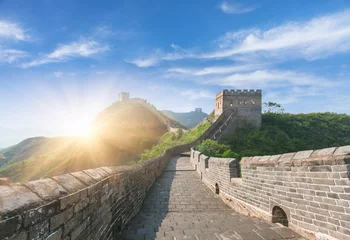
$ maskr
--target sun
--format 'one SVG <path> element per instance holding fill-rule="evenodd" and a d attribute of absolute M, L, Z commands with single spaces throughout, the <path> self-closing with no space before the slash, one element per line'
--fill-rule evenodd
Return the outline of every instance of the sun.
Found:
<path fill-rule="evenodd" d="M 69 121 L 65 121 L 65 131 L 64 129 L 65 135 L 74 136 L 80 136 L 87 137 L 91 135 L 92 131 L 91 122 L 89 119 L 77 118 L 70 118 Z"/>

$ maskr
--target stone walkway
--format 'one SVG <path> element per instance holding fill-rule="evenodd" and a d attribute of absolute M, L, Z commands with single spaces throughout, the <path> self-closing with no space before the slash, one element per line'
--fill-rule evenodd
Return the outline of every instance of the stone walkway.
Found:
<path fill-rule="evenodd" d="M 193 240 L 257 240 L 304 239 L 288 228 L 282 227 L 275 224 L 264 221 L 254 218 L 245 216 L 235 212 L 221 201 L 221 199 L 204 185 L 197 175 L 190 164 L 188 157 L 176 157 L 171 160 L 159 179 L 158 178 L 151 188 L 145 200 L 142 208 L 135 218 L 131 220 L 126 229 L 122 232 L 121 239 L 126 240 L 133 240 L 168 239 L 177 240 L 182 239 Z"/>

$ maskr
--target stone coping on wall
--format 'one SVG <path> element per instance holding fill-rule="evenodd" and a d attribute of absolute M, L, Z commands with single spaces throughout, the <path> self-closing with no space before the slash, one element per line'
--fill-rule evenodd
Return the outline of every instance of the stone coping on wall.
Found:
<path fill-rule="evenodd" d="M 236 166 L 237 162 L 238 161 L 234 158 L 227 158 L 211 157 L 207 156 L 199 151 L 198 151 L 193 148 L 191 148 L 192 153 L 194 153 L 198 156 L 199 156 L 201 160 L 205 160 L 208 159 L 210 160 L 210 164 L 216 165 L 229 166 Z"/>
<path fill-rule="evenodd" d="M 350 145 L 346 146 L 326 148 L 317 150 L 308 150 L 282 154 L 276 155 L 260 156 L 248 157 L 243 157 L 240 163 L 242 167 L 267 166 L 274 167 L 298 167 L 303 166 L 326 165 L 333 165 L 350 164 Z"/>
<path fill-rule="evenodd" d="M 237 162 L 238 161 L 234 158 L 223 158 L 213 157 L 208 158 L 210 159 L 210 164 L 216 165 L 221 166 L 219 165 L 232 166 L 236 166 Z"/>
<path fill-rule="evenodd" d="M 114 175 L 121 170 L 116 167 L 104 167 L 102 168 L 90 169 L 78 172 L 75 172 L 49 178 L 32 181 L 25 183 L 17 183 L 0 186 L 0 218 L 7 218 L 50 202 L 70 195 L 83 190 L 87 190 L 105 179 Z"/>

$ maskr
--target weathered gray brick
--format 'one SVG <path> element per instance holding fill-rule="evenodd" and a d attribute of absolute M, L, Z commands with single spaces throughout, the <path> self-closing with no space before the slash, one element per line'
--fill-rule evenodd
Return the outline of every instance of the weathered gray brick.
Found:
<path fill-rule="evenodd" d="M 337 230 L 336 226 L 334 226 L 334 225 L 327 222 L 323 222 L 316 220 L 314 220 L 313 223 L 317 226 L 328 229 L 335 231 Z"/>
<path fill-rule="evenodd" d="M 70 208 L 62 212 L 57 215 L 53 216 L 50 220 L 50 229 L 51 231 L 55 229 L 73 217 L 73 207 Z"/>
<path fill-rule="evenodd" d="M 330 172 L 332 171 L 331 166 L 310 166 L 309 169 L 310 172 Z"/>
<path fill-rule="evenodd" d="M 331 186 L 330 189 L 332 192 L 339 193 L 344 193 L 345 192 L 343 187 L 339 186 Z"/>
<path fill-rule="evenodd" d="M 347 146 L 338 147 L 333 154 L 334 156 L 345 155 L 350 155 L 350 147 L 349 145 Z"/>
<path fill-rule="evenodd" d="M 320 207 L 323 209 L 329 210 L 332 211 L 344 213 L 345 212 L 344 207 L 332 205 L 328 204 L 320 203 Z"/>
<path fill-rule="evenodd" d="M 30 227 L 29 230 L 29 240 L 33 240 L 46 238 L 49 234 L 50 231 L 49 226 L 49 221 L 47 220 L 43 222 L 42 222 Z"/>
<path fill-rule="evenodd" d="M 330 191 L 330 187 L 329 186 L 321 185 L 309 184 L 308 187 L 313 190 L 325 191 L 329 192 Z"/>
<path fill-rule="evenodd" d="M 335 184 L 334 180 L 330 179 L 319 179 L 315 178 L 314 180 L 313 178 L 313 182 L 314 184 L 329 185 L 335 185 Z"/>
<path fill-rule="evenodd" d="M 310 206 L 307 207 L 308 211 L 309 211 L 313 213 L 320 214 L 326 216 L 330 216 L 329 212 L 328 211 L 323 209 Z"/>
<path fill-rule="evenodd" d="M 74 213 L 76 213 L 82 210 L 86 207 L 88 206 L 89 202 L 89 198 L 84 198 L 80 200 L 74 207 Z"/>
<path fill-rule="evenodd" d="M 46 239 L 47 240 L 58 240 L 62 239 L 62 229 L 60 229 L 50 234 Z"/>
<path fill-rule="evenodd" d="M 1 228 L 0 235 L 0 239 L 3 239 L 12 235 L 18 231 L 21 227 L 22 221 L 22 217 L 19 215 L 18 215 L 11 218 L 0 221 L 0 230 Z"/>

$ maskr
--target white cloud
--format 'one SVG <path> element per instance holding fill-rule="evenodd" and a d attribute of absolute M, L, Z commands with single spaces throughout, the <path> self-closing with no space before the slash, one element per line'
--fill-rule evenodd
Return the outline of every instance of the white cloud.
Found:
<path fill-rule="evenodd" d="M 311 60 L 326 57 L 341 52 L 345 52 L 350 50 L 350 10 L 333 14 L 315 18 L 305 22 L 290 22 L 267 30 L 255 29 L 249 29 L 226 33 L 224 36 L 219 39 L 219 46 L 227 49 L 217 51 L 203 55 L 202 58 L 224 58 L 239 54 L 246 54 L 256 52 L 261 52 L 270 53 L 272 57 L 299 57 Z"/>
<path fill-rule="evenodd" d="M 58 72 L 54 72 L 53 75 L 58 78 L 62 77 L 63 75 L 64 74 L 60 71 L 56 71 Z"/>
<path fill-rule="evenodd" d="M 89 57 L 108 50 L 108 46 L 103 46 L 95 41 L 89 40 L 86 41 L 73 42 L 69 44 L 59 46 L 58 48 L 44 57 L 27 63 L 22 64 L 22 67 L 25 68 L 36 66 L 53 62 L 59 62 L 68 60 L 73 58 L 82 57 Z"/>
<path fill-rule="evenodd" d="M 9 39 L 18 40 L 22 41 L 29 40 L 30 36 L 26 34 L 24 29 L 23 29 L 17 24 L 4 21 L 0 21 L 0 38 L 4 38 Z"/>
<path fill-rule="evenodd" d="M 213 84 L 223 86 L 227 86 L 237 88 L 270 88 L 288 86 L 316 86 L 314 85 L 325 87 L 330 85 L 334 85 L 333 83 L 323 77 L 315 76 L 311 74 L 291 71 L 273 70 L 258 70 L 250 72 L 242 73 L 237 73 L 225 76 L 226 77 L 213 77 L 209 79 L 200 80 L 205 84 Z"/>
<path fill-rule="evenodd" d="M 30 40 L 30 36 L 26 34 L 24 29 L 23 29 L 17 24 L 0 20 L 0 42 L 4 42 L 9 43 L 7 42 L 22 41 L 26 41 Z M 20 50 L 9 47 L 8 44 L 6 46 L 4 45 L 0 45 L 0 63 L 5 63 L 9 64 L 17 61 L 20 59 L 27 57 L 29 55 L 24 51 Z"/>
<path fill-rule="evenodd" d="M 84 41 L 82 42 L 73 42 L 69 44 L 60 46 L 53 52 L 48 55 L 48 58 L 52 59 L 56 59 L 63 60 L 72 57 L 80 56 L 85 57 L 87 57 L 104 51 L 108 49 L 106 48 L 108 47 L 102 46 L 98 43 L 94 41 Z"/>
<path fill-rule="evenodd" d="M 210 92 L 211 91 L 203 90 L 184 90 L 186 91 L 181 91 L 180 94 L 184 96 L 188 96 L 190 100 L 195 100 L 205 98 L 209 98 L 213 99 L 215 96 L 216 95 Z"/>
<path fill-rule="evenodd" d="M 136 34 L 136 32 L 132 29 L 126 29 L 128 30 L 122 29 L 118 29 L 112 28 L 108 26 L 104 25 L 102 25 L 95 27 L 93 30 L 92 36 L 97 39 L 106 38 L 120 40 L 127 40 L 135 36 Z"/>
<path fill-rule="evenodd" d="M 168 69 L 168 72 L 174 73 L 178 73 L 188 75 L 199 76 L 206 75 L 215 74 L 219 75 L 232 73 L 237 72 L 244 72 L 263 68 L 268 64 L 245 64 L 247 65 L 242 65 L 222 66 L 218 66 L 202 68 L 172 68 Z"/>
<path fill-rule="evenodd" d="M 11 63 L 15 62 L 20 59 L 24 58 L 28 56 L 26 52 L 19 50 L 6 48 L 2 48 L 0 45 L 0 63 Z"/>
<path fill-rule="evenodd" d="M 130 61 L 126 61 L 128 62 L 143 68 L 152 66 L 157 65 L 160 60 L 156 57 L 150 57 L 148 58 L 141 59 L 137 59 Z"/>
<path fill-rule="evenodd" d="M 140 67 L 148 67 L 156 65 L 160 62 L 163 61 L 173 61 L 182 59 L 187 58 L 196 58 L 195 54 L 191 51 L 186 50 L 181 48 L 180 46 L 173 44 L 169 45 L 174 49 L 174 52 L 168 53 L 166 53 L 158 49 L 152 54 L 149 56 L 145 58 L 140 58 L 129 61 L 126 61 L 126 62 L 134 64 Z"/>
<path fill-rule="evenodd" d="M 174 44 L 170 45 L 175 51 L 171 53 L 160 52 L 159 50 L 149 57 L 136 59 L 131 62 L 141 67 L 148 67 L 158 64 L 162 61 L 174 61 L 188 58 L 197 59 L 229 59 L 242 60 L 247 59 L 266 60 L 270 61 L 275 60 L 286 61 L 301 58 L 308 60 L 313 60 L 326 57 L 337 54 L 350 51 L 350 10 L 348 10 L 328 15 L 317 17 L 307 21 L 291 22 L 284 23 L 278 26 L 268 29 L 250 28 L 227 33 L 215 41 L 218 47 L 214 51 L 203 53 L 187 50 L 185 50 Z"/>
<path fill-rule="evenodd" d="M 226 2 L 222 2 L 219 7 L 224 13 L 231 14 L 236 14 L 247 13 L 252 11 L 256 9 L 255 7 L 245 7 L 239 4 L 229 4 L 229 3 L 225 1 Z"/>
<path fill-rule="evenodd" d="M 274 91 L 267 91 L 263 96 L 265 102 L 270 102 L 268 101 L 276 102 L 282 104 L 289 104 L 297 102 L 303 97 L 306 97 L 324 95 L 325 93 L 324 89 L 313 86 L 307 86 L 305 87 L 292 87 L 284 90 Z"/>

